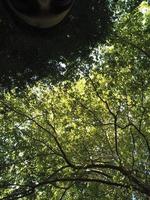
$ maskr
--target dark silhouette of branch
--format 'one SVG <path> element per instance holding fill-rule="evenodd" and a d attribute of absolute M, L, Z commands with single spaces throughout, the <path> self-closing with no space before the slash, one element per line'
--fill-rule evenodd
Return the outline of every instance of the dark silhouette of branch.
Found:
<path fill-rule="evenodd" d="M 107 101 L 106 101 L 102 98 L 97 90 L 97 88 L 95 84 L 91 78 L 89 76 L 89 79 L 96 94 L 99 99 L 105 104 L 106 108 L 110 114 L 113 118 L 114 122 L 114 127 L 115 141 L 115 150 L 120 163 L 121 163 L 121 159 L 119 154 L 118 145 L 118 141 L 117 126 L 117 116 L 111 109 Z"/>
<path fill-rule="evenodd" d="M 73 185 L 73 183 L 72 183 L 66 188 L 65 189 L 61 196 L 59 200 L 63 200 L 63 199 L 67 192 Z"/>
<path fill-rule="evenodd" d="M 149 153 L 150 156 L 150 146 L 149 142 L 147 138 L 139 128 L 133 123 L 131 123 L 131 124 L 138 132 L 143 138 L 147 146 Z"/>
<path fill-rule="evenodd" d="M 57 137 L 55 128 L 50 124 L 52 129 L 55 134 L 55 135 L 50 131 L 37 122 L 35 119 L 30 116 L 28 116 L 28 115 L 24 113 L 19 110 L 18 110 L 12 106 L 8 104 L 4 103 L 1 99 L 1 103 L 7 107 L 9 109 L 13 111 L 17 114 L 23 116 L 34 123 L 40 128 L 44 131 L 48 133 L 54 140 L 57 145 L 57 146 L 62 154 L 62 156 L 68 165 L 72 166 L 73 165 L 67 157 L 67 156 L 58 140 Z"/>

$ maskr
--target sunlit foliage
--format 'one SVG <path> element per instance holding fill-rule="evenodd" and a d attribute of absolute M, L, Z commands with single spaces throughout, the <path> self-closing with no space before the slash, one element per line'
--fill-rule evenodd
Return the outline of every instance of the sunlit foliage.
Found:
<path fill-rule="evenodd" d="M 149 31 L 149 7 L 144 1 L 139 7 L 127 16 L 123 16 L 121 20 L 115 25 L 113 33 L 105 45 L 100 46 L 91 53 L 92 63 L 92 69 L 85 73 L 79 72 L 80 79 L 74 82 L 66 81 L 60 83 L 54 86 L 48 81 L 39 82 L 33 87 L 28 86 L 26 90 L 18 93 L 14 90 L 1 94 L 0 103 L 0 169 L 1 173 L 0 180 L 0 199 L 32 199 L 43 200 L 47 199 L 58 200 L 64 199 L 69 200 L 75 199 L 90 200 L 132 199 L 134 197 L 141 200 L 147 199 L 150 194 L 150 121 L 150 73 L 149 64 L 150 58 L 148 42 L 150 38 Z"/>

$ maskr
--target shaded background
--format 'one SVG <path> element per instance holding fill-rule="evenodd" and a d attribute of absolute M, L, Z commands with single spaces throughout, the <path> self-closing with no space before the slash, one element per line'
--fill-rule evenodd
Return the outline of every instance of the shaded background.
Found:
<path fill-rule="evenodd" d="M 108 26 L 110 29 L 110 22 L 111 12 L 109 11 L 107 2 L 103 0 L 76 0 L 68 16 L 64 20 L 63 22 L 53 28 L 41 30 L 36 28 L 33 28 L 25 24 L 14 16 L 7 6 L 4 0 L 0 0 L 0 83 L 2 87 L 23 86 L 27 83 L 29 83 L 47 76 L 51 77 L 54 82 L 61 80 L 63 76 L 62 70 L 68 70 L 67 76 L 73 77 L 74 76 L 77 65 L 75 64 L 77 60 L 87 59 L 89 54 L 90 48 L 94 46 L 99 41 L 104 42 L 108 32 Z M 66 69 L 63 68 L 59 62 L 66 63 Z"/>

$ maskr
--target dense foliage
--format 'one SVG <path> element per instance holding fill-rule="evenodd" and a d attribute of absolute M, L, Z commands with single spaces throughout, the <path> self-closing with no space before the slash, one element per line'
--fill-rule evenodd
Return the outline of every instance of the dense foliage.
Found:
<path fill-rule="evenodd" d="M 150 194 L 150 109 L 150 71 L 149 66 L 150 56 L 149 45 L 147 45 L 150 40 L 149 28 L 150 22 L 150 8 L 145 1 L 139 7 L 126 16 L 122 16 L 121 20 L 115 24 L 113 33 L 105 45 L 97 47 L 91 54 L 92 63 L 83 63 L 78 73 L 81 78 L 73 82 L 69 81 L 65 81 L 54 86 L 47 80 L 37 83 L 34 87 L 29 87 L 24 91 L 18 93 L 14 90 L 1 94 L 0 103 L 0 169 L 1 173 L 0 180 L 0 199 L 12 200 L 15 199 L 31 199 L 44 200 L 49 199 L 84 200 L 115 200 L 136 199 L 145 200 L 149 198 Z"/>

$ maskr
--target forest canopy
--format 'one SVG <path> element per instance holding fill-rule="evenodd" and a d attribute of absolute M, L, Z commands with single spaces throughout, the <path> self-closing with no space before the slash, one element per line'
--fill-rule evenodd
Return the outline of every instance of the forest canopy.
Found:
<path fill-rule="evenodd" d="M 68 80 L 62 81 L 54 85 L 46 78 L 38 82 L 32 86 L 27 86 L 25 90 L 21 91 L 16 88 L 10 91 L 1 92 L 0 101 L 0 170 L 1 174 L 0 179 L 0 199 L 4 200 L 23 199 L 21 200 L 31 199 L 44 200 L 48 199 L 57 200 L 81 200 L 112 200 L 116 199 L 119 200 L 132 199 L 147 200 L 150 196 L 150 94 L 150 48 L 149 44 L 150 38 L 149 30 L 150 24 L 150 6 L 144 1 L 136 8 L 131 12 L 121 16 L 119 20 L 115 22 L 112 33 L 104 45 L 99 44 L 91 53 L 88 60 L 80 63 L 77 69 L 77 78 L 73 80 Z"/>

